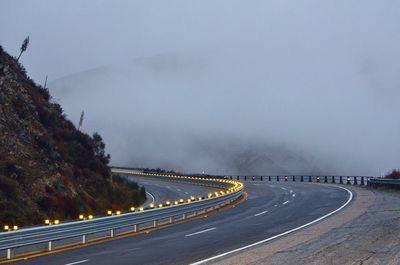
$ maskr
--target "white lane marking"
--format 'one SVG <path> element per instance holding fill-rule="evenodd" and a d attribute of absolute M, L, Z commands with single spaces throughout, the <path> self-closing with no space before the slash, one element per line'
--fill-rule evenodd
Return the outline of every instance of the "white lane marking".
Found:
<path fill-rule="evenodd" d="M 264 243 L 272 240 L 286 235 L 301 229 L 311 225 L 324 219 L 343 209 L 345 207 L 352 201 L 353 197 L 353 195 L 351 191 L 346 188 L 338 186 L 334 186 L 345 190 L 349 193 L 349 198 L 342 206 L 331 212 L 323 216 L 303 225 L 287 231 L 269 238 L 256 242 L 246 246 L 229 251 L 209 258 L 190 264 L 191 265 L 197 265 L 201 264 L 223 257 L 227 255 L 247 249 Z"/>
<path fill-rule="evenodd" d="M 277 204 L 273 206 L 275 207 L 279 206 L 277 205 Z"/>
<path fill-rule="evenodd" d="M 295 197 L 296 195 L 297 194 L 292 194 L 292 197 Z"/>
<path fill-rule="evenodd" d="M 195 235 L 203 233 L 214 230 L 217 228 L 215 227 L 207 229 L 201 231 L 185 235 L 185 237 L 189 237 Z"/>
<path fill-rule="evenodd" d="M 84 260 L 83 260 L 75 262 L 64 264 L 67 265 L 73 265 L 83 263 L 89 261 L 88 259 Z"/>
<path fill-rule="evenodd" d="M 188 192 L 185 192 L 185 194 L 188 194 Z"/>
<path fill-rule="evenodd" d="M 282 203 L 284 205 L 290 202 L 288 201 L 286 201 Z"/>
<path fill-rule="evenodd" d="M 289 193 L 293 193 L 293 190 L 290 190 Z"/>
<path fill-rule="evenodd" d="M 181 191 L 181 189 L 177 189 L 177 191 Z"/>
<path fill-rule="evenodd" d="M 258 216 L 263 214 L 268 213 L 268 211 L 265 211 L 258 213 L 253 216 Z"/>
<path fill-rule="evenodd" d="M 283 190 L 288 190 L 286 188 L 282 187 L 280 188 Z"/>
<path fill-rule="evenodd" d="M 155 198 L 150 192 L 146 191 L 147 194 L 150 195 L 151 199 L 152 197 L 152 203 L 156 202 L 155 201 Z"/>

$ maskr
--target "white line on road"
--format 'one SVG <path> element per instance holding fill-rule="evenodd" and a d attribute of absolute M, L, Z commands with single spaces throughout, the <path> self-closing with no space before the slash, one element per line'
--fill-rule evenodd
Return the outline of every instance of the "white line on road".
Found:
<path fill-rule="evenodd" d="M 215 227 L 207 229 L 201 231 L 190 234 L 185 235 L 185 237 L 189 237 L 195 235 L 203 233 L 214 230 L 217 228 Z"/>
<path fill-rule="evenodd" d="M 151 199 L 152 197 L 152 203 L 156 202 L 155 201 L 155 198 L 151 193 L 146 191 L 147 194 L 150 195 Z"/>
<path fill-rule="evenodd" d="M 258 213 L 253 216 L 258 216 L 263 214 L 268 213 L 268 211 L 265 211 Z"/>
<path fill-rule="evenodd" d="M 282 203 L 284 205 L 290 202 L 288 201 L 286 201 Z"/>
<path fill-rule="evenodd" d="M 295 197 L 296 195 L 297 194 L 292 194 L 292 197 Z"/>
<path fill-rule="evenodd" d="M 203 260 L 190 264 L 191 265 L 196 265 L 203 264 L 212 260 L 214 260 L 228 255 L 237 252 L 256 246 L 272 240 L 286 235 L 306 227 L 311 225 L 324 219 L 332 215 L 341 210 L 345 207 L 352 201 L 353 197 L 353 195 L 351 191 L 346 188 L 345 188 L 338 186 L 334 186 L 345 190 L 349 193 L 349 198 L 342 206 L 331 212 L 323 216 L 303 225 L 287 231 L 269 238 L 256 242 L 252 244 L 223 253 Z"/>
<path fill-rule="evenodd" d="M 293 193 L 293 190 L 288 191 L 291 193 Z"/>
<path fill-rule="evenodd" d="M 181 191 L 181 189 L 177 189 L 177 191 Z"/>
<path fill-rule="evenodd" d="M 282 187 L 280 188 L 283 190 L 288 190 L 286 188 Z"/>
<path fill-rule="evenodd" d="M 89 261 L 88 259 L 84 260 L 83 260 L 75 262 L 64 264 L 67 265 L 73 265 L 83 263 Z"/>
<path fill-rule="evenodd" d="M 188 194 L 188 192 L 185 192 L 185 194 Z"/>

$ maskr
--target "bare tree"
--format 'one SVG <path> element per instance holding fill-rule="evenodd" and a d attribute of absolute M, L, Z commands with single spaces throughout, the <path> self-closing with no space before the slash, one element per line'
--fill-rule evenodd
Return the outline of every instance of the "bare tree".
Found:
<path fill-rule="evenodd" d="M 84 117 L 84 111 L 82 111 L 81 114 L 78 127 L 78 130 L 80 130 L 81 126 L 82 128 Z"/>
<path fill-rule="evenodd" d="M 26 51 L 29 44 L 29 34 L 24 40 L 22 44 L 20 49 L 20 53 L 17 59 L 18 62 L 20 58 L 22 54 L 22 53 Z"/>

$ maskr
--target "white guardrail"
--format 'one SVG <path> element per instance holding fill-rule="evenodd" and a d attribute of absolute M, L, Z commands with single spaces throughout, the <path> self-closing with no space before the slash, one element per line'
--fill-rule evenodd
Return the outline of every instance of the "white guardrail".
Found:
<path fill-rule="evenodd" d="M 5 252 L 5 259 L 12 259 L 15 255 L 15 251 L 18 250 L 22 253 L 24 247 L 32 246 L 42 244 L 46 244 L 46 250 L 51 251 L 55 249 L 55 242 L 63 241 L 69 239 L 80 238 L 79 244 L 87 244 L 91 235 L 91 240 L 96 239 L 96 234 L 102 237 L 106 235 L 110 237 L 116 237 L 118 233 L 137 232 L 141 230 L 149 229 L 168 224 L 211 211 L 233 202 L 239 198 L 243 192 L 243 183 L 225 178 L 219 178 L 188 176 L 165 174 L 144 173 L 136 170 L 132 170 L 113 168 L 112 173 L 129 174 L 160 178 L 164 178 L 167 180 L 190 184 L 207 186 L 217 188 L 218 190 L 203 197 L 196 198 L 192 197 L 186 200 L 179 200 L 157 205 L 150 209 L 141 208 L 134 212 L 124 213 L 117 215 L 96 218 L 89 220 L 76 221 L 55 225 L 41 226 L 0 233 L 0 250 Z"/>

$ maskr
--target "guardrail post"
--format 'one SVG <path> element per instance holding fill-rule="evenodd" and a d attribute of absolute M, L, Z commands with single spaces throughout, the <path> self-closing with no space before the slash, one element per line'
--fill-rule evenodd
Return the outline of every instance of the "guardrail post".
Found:
<path fill-rule="evenodd" d="M 361 179 L 361 183 L 360 184 L 364 186 L 365 184 L 364 180 L 364 176 L 362 176 Z"/>
<path fill-rule="evenodd" d="M 329 177 L 325 176 L 324 181 L 326 184 L 328 182 L 328 178 Z"/>
<path fill-rule="evenodd" d="M 255 180 L 255 176 L 252 176 L 252 181 L 254 181 Z"/>
<path fill-rule="evenodd" d="M 244 176 L 244 180 L 247 180 L 247 176 Z"/>
<path fill-rule="evenodd" d="M 271 176 L 268 176 L 268 181 L 271 181 Z"/>
<path fill-rule="evenodd" d="M 278 181 L 280 181 L 279 176 L 277 176 L 276 179 Z"/>
<path fill-rule="evenodd" d="M 14 255 L 14 253 L 13 249 L 7 249 L 6 252 L 6 258 L 8 259 L 12 259 Z"/>
<path fill-rule="evenodd" d="M 173 217 L 169 217 L 169 223 L 172 224 L 173 222 Z"/>
<path fill-rule="evenodd" d="M 309 176 L 309 182 L 312 182 L 312 178 L 313 177 Z"/>
<path fill-rule="evenodd" d="M 285 181 L 289 180 L 288 179 L 286 175 L 285 177 Z"/>
<path fill-rule="evenodd" d="M 355 175 L 354 178 L 353 185 L 358 185 L 357 177 Z"/>
<path fill-rule="evenodd" d="M 116 236 L 116 230 L 115 229 L 111 229 L 110 232 L 110 237 L 112 238 Z"/>
<path fill-rule="evenodd" d="M 304 180 L 303 176 L 301 176 L 301 182 L 305 181 Z"/>
<path fill-rule="evenodd" d="M 49 241 L 48 244 L 48 251 L 53 251 L 54 247 L 54 245 L 52 241 Z"/>
<path fill-rule="evenodd" d="M 263 181 L 263 176 L 260 176 L 260 180 Z"/>
<path fill-rule="evenodd" d="M 87 239 L 87 235 L 83 235 L 82 238 L 82 243 L 85 244 L 86 244 L 88 240 Z"/>
<path fill-rule="evenodd" d="M 184 213 L 182 217 L 182 220 L 185 220 L 186 218 L 186 214 Z"/>
<path fill-rule="evenodd" d="M 343 179 L 341 175 L 339 178 L 339 184 L 343 184 Z"/>
<path fill-rule="evenodd" d="M 320 182 L 320 177 L 318 175 L 316 178 L 316 182 Z"/>
<path fill-rule="evenodd" d="M 138 231 L 138 226 L 136 223 L 133 227 L 133 231 L 136 232 Z"/>
<path fill-rule="evenodd" d="M 156 228 L 157 226 L 157 220 L 154 220 L 153 223 L 153 227 Z"/>
<path fill-rule="evenodd" d="M 351 184 L 350 181 L 350 177 L 347 177 L 347 184 L 346 182 L 347 185 Z"/>
<path fill-rule="evenodd" d="M 237 176 L 237 180 L 239 180 L 239 176 Z"/>
<path fill-rule="evenodd" d="M 335 183 L 335 176 L 332 176 L 332 183 Z"/>
<path fill-rule="evenodd" d="M 232 180 L 232 176 L 230 176 L 230 180 Z"/>
<path fill-rule="evenodd" d="M 295 176 L 293 174 L 292 179 L 292 181 L 295 182 L 296 180 L 295 181 Z"/>

